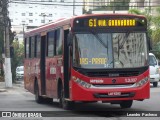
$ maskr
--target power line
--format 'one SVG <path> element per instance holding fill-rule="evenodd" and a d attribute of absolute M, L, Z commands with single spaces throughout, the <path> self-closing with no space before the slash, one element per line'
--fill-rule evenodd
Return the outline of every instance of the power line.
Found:
<path fill-rule="evenodd" d="M 26 4 L 30 4 L 43 5 L 48 5 L 63 6 L 74 6 L 72 7 L 77 6 L 86 6 L 91 7 L 89 6 L 94 7 L 115 7 L 115 5 L 116 3 L 120 3 L 122 2 L 114 2 L 114 5 L 106 6 L 108 5 L 95 5 L 95 3 L 101 3 L 101 4 L 104 3 L 112 3 L 110 2 L 94 2 L 94 3 L 92 2 L 76 2 L 75 0 L 72 2 L 57 2 L 51 1 L 53 2 L 45 1 L 26 1 L 28 0 L 24 1 L 14 0 L 13 2 L 13 0 L 8 3 Z M 149 5 L 143 5 L 141 6 L 137 6 L 140 7 L 149 7 Z M 133 3 L 142 3 L 140 2 L 128 2 L 128 4 Z M 122 7 L 126 7 L 129 5 L 122 5 L 124 6 L 119 6 Z M 151 6 L 154 7 L 158 7 L 158 3 L 157 5 Z M 153 3 L 157 3 L 155 2 L 150 2 L 149 4 Z M 84 3 L 82 4 L 76 4 L 78 3 Z M 88 3 L 92 3 L 93 4 L 88 4 Z M 129 7 L 131 6 L 130 4 Z M 85 5 L 86 4 L 88 5 Z"/>
<path fill-rule="evenodd" d="M 23 0 L 23 1 L 22 0 L 10 0 L 9 2 L 39 2 L 40 3 L 41 2 L 42 3 L 48 2 L 48 3 L 70 3 L 73 4 L 73 2 L 61 2 L 59 1 L 59 2 L 56 2 L 56 1 L 50 1 L 48 0 L 49 1 Z M 113 3 L 113 1 L 112 2 L 100 2 L 100 1 L 97 2 L 97 1 L 93 1 L 93 2 L 77 2 L 76 0 L 75 3 Z M 128 1 L 127 2 L 121 2 L 120 0 L 119 2 L 115 1 L 114 3 L 149 3 L 149 2 L 128 2 Z M 153 2 L 153 1 L 151 2 L 150 3 L 158 3 L 158 2 Z M 160 2 L 159 3 L 160 3 Z"/>

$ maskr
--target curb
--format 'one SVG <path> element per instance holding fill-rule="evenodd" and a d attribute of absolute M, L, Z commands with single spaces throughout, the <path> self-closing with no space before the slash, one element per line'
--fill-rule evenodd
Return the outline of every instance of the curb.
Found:
<path fill-rule="evenodd" d="M 5 89 L 0 89 L 0 92 L 7 92 L 7 90 Z"/>

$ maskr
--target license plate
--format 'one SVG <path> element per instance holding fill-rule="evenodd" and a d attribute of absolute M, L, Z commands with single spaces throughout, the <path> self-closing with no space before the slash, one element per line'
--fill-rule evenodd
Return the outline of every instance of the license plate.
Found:
<path fill-rule="evenodd" d="M 121 92 L 109 92 L 108 95 L 111 96 L 117 96 L 121 95 Z"/>

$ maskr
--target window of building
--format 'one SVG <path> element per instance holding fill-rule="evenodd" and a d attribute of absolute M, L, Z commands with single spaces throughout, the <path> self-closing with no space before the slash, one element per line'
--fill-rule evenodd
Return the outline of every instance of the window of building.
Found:
<path fill-rule="evenodd" d="M 33 13 L 29 13 L 29 16 L 33 16 Z"/>
<path fill-rule="evenodd" d="M 29 23 L 33 23 L 33 20 L 29 20 Z"/>
<path fill-rule="evenodd" d="M 43 20 L 41 20 L 41 23 L 45 23 L 45 21 Z"/>
<path fill-rule="evenodd" d="M 50 31 L 52 32 L 48 32 L 47 35 L 47 56 L 49 57 L 53 57 L 55 52 L 53 51 L 55 51 L 54 46 L 55 44 L 54 39 L 55 35 L 55 31 Z"/>
<path fill-rule="evenodd" d="M 56 30 L 56 55 L 62 55 L 62 36 L 61 38 L 62 34 L 62 30 L 61 29 L 57 29 L 59 30 Z"/>
<path fill-rule="evenodd" d="M 22 13 L 22 16 L 25 16 L 25 13 Z"/>
<path fill-rule="evenodd" d="M 52 14 L 47 15 L 50 17 L 52 17 Z"/>

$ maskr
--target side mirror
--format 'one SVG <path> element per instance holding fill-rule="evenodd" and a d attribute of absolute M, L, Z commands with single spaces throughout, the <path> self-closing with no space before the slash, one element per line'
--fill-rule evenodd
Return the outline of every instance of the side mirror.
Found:
<path fill-rule="evenodd" d="M 69 33 L 67 39 L 68 46 L 72 46 L 73 42 L 73 37 L 72 33 Z"/>

